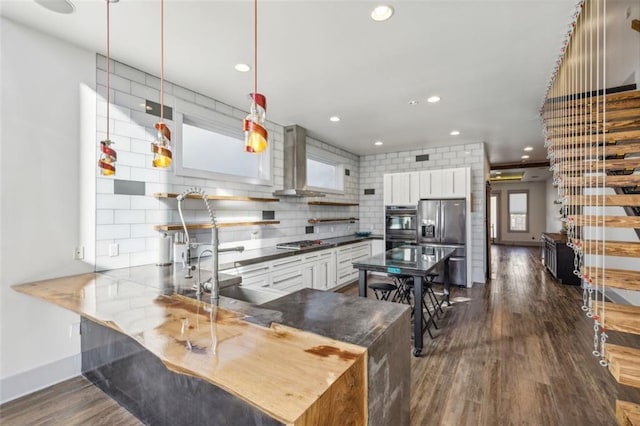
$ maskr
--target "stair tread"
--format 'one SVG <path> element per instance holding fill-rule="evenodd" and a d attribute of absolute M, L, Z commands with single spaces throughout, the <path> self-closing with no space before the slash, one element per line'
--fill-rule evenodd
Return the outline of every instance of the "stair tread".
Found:
<path fill-rule="evenodd" d="M 588 150 L 576 150 L 575 146 L 562 146 L 554 145 L 553 149 L 555 158 L 560 159 L 566 158 L 581 159 L 594 159 L 604 155 L 610 156 L 617 155 L 622 155 L 640 153 L 640 143 L 627 143 L 623 144 L 611 144 L 604 147 L 595 148 L 588 152 Z"/>
<path fill-rule="evenodd" d="M 603 133 L 596 135 L 592 135 L 568 136 L 551 138 L 552 143 L 556 146 L 561 145 L 574 147 L 577 146 L 584 146 L 595 145 L 604 141 L 608 143 L 623 141 L 635 140 L 640 139 L 640 130 L 635 129 L 633 130 L 625 130 L 613 132 Z"/>
<path fill-rule="evenodd" d="M 604 254 L 610 256 L 633 257 L 640 257 L 640 242 L 635 242 L 613 241 L 608 240 L 604 245 Z M 587 254 L 603 254 L 603 245 L 602 241 L 589 240 L 585 240 L 581 242 Z"/>
<path fill-rule="evenodd" d="M 619 425 L 624 426 L 640 426 L 640 404 L 636 404 L 628 401 L 616 400 L 616 417 Z"/>
<path fill-rule="evenodd" d="M 600 113 L 596 114 L 589 114 L 585 116 L 584 114 L 570 116 L 568 117 L 556 117 L 545 119 L 545 126 L 549 129 L 559 128 L 567 126 L 590 124 L 591 125 L 605 122 L 605 115 Z M 606 122 L 611 122 L 622 121 L 635 118 L 640 117 L 640 108 L 629 108 L 615 111 L 607 111 L 606 116 Z"/>
<path fill-rule="evenodd" d="M 607 133 L 612 133 L 637 129 L 640 128 L 640 118 L 637 114 L 636 117 L 622 120 L 609 121 L 608 116 L 606 122 L 599 121 L 592 123 L 585 123 L 567 124 L 562 127 L 556 127 L 547 129 L 547 135 L 549 138 L 576 137 L 577 134 L 586 137 L 583 135 L 593 135 Z"/>
<path fill-rule="evenodd" d="M 569 220 L 573 222 L 576 226 L 589 226 L 600 227 L 604 223 L 604 227 L 631 228 L 640 228 L 640 216 L 628 216 L 624 215 L 620 216 L 613 216 L 577 215 L 569 216 Z"/>
<path fill-rule="evenodd" d="M 607 287 L 640 291 L 640 271 L 609 268 L 605 268 L 603 275 L 602 268 L 590 266 L 584 266 L 582 271 L 585 276 L 590 276 L 594 278 L 604 279 L 605 285 Z"/>
<path fill-rule="evenodd" d="M 622 384 L 635 387 L 640 387 L 640 349 L 610 344 L 605 345 L 605 357 L 608 363 L 609 370 L 615 379 Z"/>
<path fill-rule="evenodd" d="M 560 170 L 567 172 L 589 172 L 607 170 L 616 170 L 635 169 L 640 168 L 640 157 L 634 158 L 617 159 L 597 160 L 592 160 L 581 162 L 577 164 L 574 162 L 564 165 L 560 164 Z"/>
<path fill-rule="evenodd" d="M 640 334 L 640 306 L 629 305 L 609 302 L 605 302 L 604 305 L 598 305 L 598 314 L 600 318 L 604 318 L 604 324 L 606 329 L 616 331 L 633 334 Z M 640 364 L 640 359 L 638 361 Z"/>
<path fill-rule="evenodd" d="M 569 205 L 591 206 L 604 204 L 606 206 L 640 206 L 640 194 L 615 194 L 613 195 L 598 196 L 580 195 L 572 195 L 568 197 L 568 201 Z"/>
<path fill-rule="evenodd" d="M 549 103 L 545 105 L 544 114 L 548 117 L 560 113 L 567 113 L 580 111 L 584 111 L 584 109 L 599 110 L 604 106 L 606 101 L 607 111 L 612 110 L 618 110 L 637 107 L 640 103 L 640 91 L 634 90 L 632 91 L 619 92 L 606 95 L 593 96 L 574 100 L 569 100 L 561 102 Z"/>
<path fill-rule="evenodd" d="M 610 187 L 630 187 L 640 185 L 640 174 L 630 174 L 628 175 L 615 175 L 579 177 L 565 177 L 562 181 L 563 187 L 603 187 L 601 186 Z"/>

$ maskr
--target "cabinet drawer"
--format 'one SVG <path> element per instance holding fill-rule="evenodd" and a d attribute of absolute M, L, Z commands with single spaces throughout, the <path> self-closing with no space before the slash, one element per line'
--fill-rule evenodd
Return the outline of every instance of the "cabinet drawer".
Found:
<path fill-rule="evenodd" d="M 302 268 L 298 267 L 279 272 L 272 273 L 271 283 L 271 287 L 276 289 L 288 291 L 293 291 L 299 288 L 303 288 L 303 277 Z"/>
<path fill-rule="evenodd" d="M 286 268 L 294 267 L 303 263 L 303 259 L 302 256 L 292 256 L 294 257 L 289 257 L 282 259 L 272 261 L 272 270 L 275 271 L 280 270 Z"/>

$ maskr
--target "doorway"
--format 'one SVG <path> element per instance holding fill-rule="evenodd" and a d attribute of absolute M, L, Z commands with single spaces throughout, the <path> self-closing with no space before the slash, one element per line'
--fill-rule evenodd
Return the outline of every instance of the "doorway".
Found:
<path fill-rule="evenodd" d="M 491 243 L 494 244 L 500 240 L 500 220 L 499 216 L 500 210 L 499 208 L 500 204 L 500 192 L 492 192 L 490 202 L 490 233 Z"/>

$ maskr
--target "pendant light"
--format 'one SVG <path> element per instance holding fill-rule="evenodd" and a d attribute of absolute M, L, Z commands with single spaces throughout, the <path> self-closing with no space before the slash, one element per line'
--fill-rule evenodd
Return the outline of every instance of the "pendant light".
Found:
<path fill-rule="evenodd" d="M 258 93 L 257 84 L 257 0 L 254 0 L 254 91 L 249 95 L 252 100 L 250 112 L 243 123 L 243 128 L 245 132 L 245 152 L 254 153 L 262 153 L 267 149 L 268 143 L 268 134 L 264 124 L 266 116 L 266 97 L 262 94 Z"/>
<path fill-rule="evenodd" d="M 107 39 L 106 48 L 106 102 L 106 139 L 101 141 L 100 144 L 101 155 L 98 161 L 98 165 L 101 175 L 106 176 L 111 176 L 116 174 L 115 162 L 117 161 L 117 153 L 111 146 L 114 142 L 110 140 L 110 133 L 109 129 L 110 125 L 110 3 L 119 1 L 117 0 L 105 0 L 106 4 L 106 15 Z"/>
<path fill-rule="evenodd" d="M 172 153 L 170 143 L 171 137 L 171 133 L 168 127 L 164 122 L 164 0 L 161 0 L 161 18 L 160 25 L 161 29 L 160 76 L 160 121 L 154 125 L 157 131 L 157 136 L 155 140 L 151 145 L 151 149 L 154 154 L 154 158 L 152 163 L 153 167 L 166 168 L 171 165 L 172 157 Z"/>

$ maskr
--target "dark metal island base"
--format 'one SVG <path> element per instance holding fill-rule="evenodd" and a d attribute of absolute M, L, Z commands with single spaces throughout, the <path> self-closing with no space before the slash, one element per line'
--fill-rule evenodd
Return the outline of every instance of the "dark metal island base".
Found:
<path fill-rule="evenodd" d="M 413 277 L 414 283 L 414 301 L 421 301 L 422 297 L 425 275 L 444 263 L 444 303 L 449 304 L 449 289 L 450 285 L 449 274 L 449 259 L 455 251 L 451 248 L 432 246 L 401 246 L 390 250 L 383 254 L 376 255 L 353 263 L 354 268 L 359 269 L 359 295 L 367 298 L 367 272 L 383 272 L 396 275 L 408 275 Z M 423 318 L 422 303 L 415 302 L 413 313 L 414 356 L 420 356 L 423 348 Z"/>

